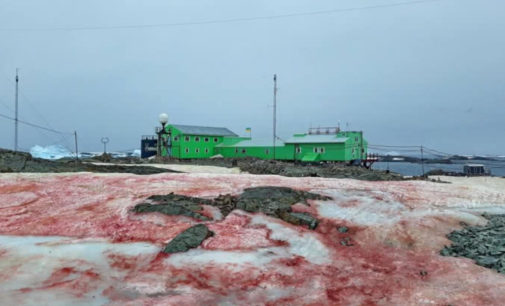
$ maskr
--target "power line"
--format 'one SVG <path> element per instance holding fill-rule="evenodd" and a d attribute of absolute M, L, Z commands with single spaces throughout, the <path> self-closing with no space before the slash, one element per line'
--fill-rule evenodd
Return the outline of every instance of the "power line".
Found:
<path fill-rule="evenodd" d="M 134 25 L 93 26 L 69 27 L 26 28 L 0 28 L 0 31 L 73 31 L 96 30 L 138 29 L 157 28 L 170 27 L 191 26 L 198 25 L 221 24 L 243 22 L 282 19 L 306 16 L 310 16 L 331 14 L 356 11 L 377 9 L 402 6 L 413 5 L 432 2 L 438 2 L 444 0 L 416 0 L 412 1 L 408 1 L 392 3 L 357 7 L 340 9 L 334 9 L 308 12 L 292 13 L 266 16 L 244 17 L 225 19 L 221 19 L 201 21 L 169 23 Z"/>
<path fill-rule="evenodd" d="M 50 128 L 54 128 L 51 125 L 41 113 L 35 106 L 34 104 L 22 90 L 19 90 L 19 94 L 24 98 L 24 102 L 29 102 L 24 104 L 28 105 L 31 108 L 39 118 L 40 119 L 44 122 L 44 124 Z M 16 83 L 9 78 L 7 77 L 4 78 L 13 85 L 16 85 Z"/>
<path fill-rule="evenodd" d="M 370 144 L 367 146 L 371 147 L 388 148 L 420 148 L 421 146 L 406 145 L 402 146 L 398 145 L 380 145 Z"/>
<path fill-rule="evenodd" d="M 32 127 L 41 129 L 47 131 L 52 132 L 58 134 L 73 134 L 71 133 L 58 131 L 50 128 L 45 127 L 35 124 L 26 121 L 20 120 L 18 118 L 18 122 Z M 14 121 L 17 120 L 14 118 L 0 113 L 0 117 Z"/>

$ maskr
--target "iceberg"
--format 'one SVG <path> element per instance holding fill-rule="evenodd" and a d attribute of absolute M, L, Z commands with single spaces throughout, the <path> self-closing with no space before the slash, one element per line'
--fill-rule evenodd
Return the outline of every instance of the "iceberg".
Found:
<path fill-rule="evenodd" d="M 68 157 L 73 157 L 76 155 L 75 154 L 63 146 L 59 145 L 51 145 L 45 146 L 35 145 L 30 149 L 30 153 L 33 157 L 38 158 L 53 160 Z"/>

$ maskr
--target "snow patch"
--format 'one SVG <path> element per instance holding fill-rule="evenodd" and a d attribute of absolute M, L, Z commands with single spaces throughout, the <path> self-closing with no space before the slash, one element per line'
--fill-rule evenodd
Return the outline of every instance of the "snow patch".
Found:
<path fill-rule="evenodd" d="M 327 264 L 331 262 L 329 251 L 325 245 L 317 238 L 315 233 L 305 232 L 300 232 L 283 225 L 279 223 L 270 221 L 267 217 L 260 215 L 255 215 L 252 219 L 251 224 L 260 224 L 264 225 L 272 231 L 270 238 L 272 239 L 285 241 L 289 243 L 289 253 L 303 257 L 310 262 L 316 264 Z"/>
<path fill-rule="evenodd" d="M 196 264 L 202 265 L 215 264 L 253 265 L 258 267 L 266 264 L 277 258 L 288 256 L 283 248 L 279 247 L 274 247 L 272 248 L 264 248 L 253 251 L 226 251 L 212 250 L 196 249 L 190 250 L 184 253 L 179 253 L 172 255 L 166 259 L 166 263 L 179 267 Z"/>

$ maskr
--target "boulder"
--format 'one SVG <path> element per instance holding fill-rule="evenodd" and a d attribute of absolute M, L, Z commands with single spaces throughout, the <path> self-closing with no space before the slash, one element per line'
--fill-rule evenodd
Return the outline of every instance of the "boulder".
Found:
<path fill-rule="evenodd" d="M 189 228 L 177 236 L 169 242 L 163 251 L 165 253 L 176 253 L 185 252 L 192 248 L 196 248 L 207 238 L 213 236 L 213 232 L 208 229 L 204 224 L 199 224 Z"/>

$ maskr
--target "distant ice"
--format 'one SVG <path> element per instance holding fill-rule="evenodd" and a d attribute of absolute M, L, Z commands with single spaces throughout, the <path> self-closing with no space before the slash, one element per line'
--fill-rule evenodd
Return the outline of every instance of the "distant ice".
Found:
<path fill-rule="evenodd" d="M 60 145 L 50 145 L 46 146 L 36 145 L 30 149 L 30 153 L 33 157 L 38 158 L 53 160 L 69 157 L 75 157 L 75 153 L 69 150 L 65 147 Z M 121 157 L 140 157 L 141 153 L 139 149 L 133 149 L 135 150 L 120 152 L 107 152 L 116 158 Z M 90 158 L 96 156 L 102 155 L 104 152 L 80 152 L 78 157 Z"/>
<path fill-rule="evenodd" d="M 53 160 L 62 158 L 75 156 L 76 155 L 64 147 L 60 145 L 55 145 L 43 146 L 35 145 L 30 149 L 30 153 L 33 157 L 37 158 L 48 159 Z"/>

